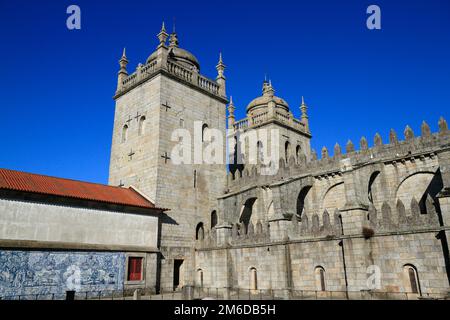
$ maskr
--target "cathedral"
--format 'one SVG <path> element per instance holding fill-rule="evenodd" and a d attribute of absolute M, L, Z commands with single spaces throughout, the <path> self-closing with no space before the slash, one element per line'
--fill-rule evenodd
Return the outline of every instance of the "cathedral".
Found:
<path fill-rule="evenodd" d="M 88 296 L 97 292 L 132 291 L 138 289 L 145 295 L 177 291 L 192 287 L 195 292 L 214 291 L 220 299 L 239 298 L 240 292 L 265 298 L 301 299 L 310 297 L 388 299 L 446 298 L 450 291 L 450 262 L 448 242 L 450 235 L 450 136 L 445 118 L 438 119 L 439 132 L 433 133 L 424 121 L 419 136 L 407 125 L 402 138 L 392 129 L 386 142 L 376 133 L 372 147 L 364 136 L 357 147 L 349 140 L 344 148 L 336 144 L 331 155 L 325 146 L 318 154 L 310 147 L 311 137 L 307 103 L 301 98 L 299 119 L 295 118 L 287 101 L 277 95 L 271 81 L 263 81 L 261 95 L 248 103 L 244 120 L 235 118 L 236 107 L 226 91 L 225 65 L 220 54 L 215 80 L 201 75 L 201 65 L 194 55 L 181 47 L 175 31 L 168 35 L 163 23 L 155 50 L 132 73 L 127 70 L 128 61 L 124 50 L 119 64 L 108 186 L 4 169 L 0 169 L 0 299 L 34 296 L 43 299 L 63 297 L 68 290 Z M 214 150 L 228 160 L 221 163 L 174 163 L 174 146 L 186 143 L 185 139 L 174 139 L 173 133 L 181 129 L 190 134 L 194 144 L 208 145 L 208 131 L 218 132 L 227 141 Z"/>

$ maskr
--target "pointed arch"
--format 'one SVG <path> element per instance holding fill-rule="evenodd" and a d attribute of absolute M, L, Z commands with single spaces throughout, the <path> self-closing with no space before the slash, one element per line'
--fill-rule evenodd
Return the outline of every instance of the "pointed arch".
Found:
<path fill-rule="evenodd" d="M 247 233 L 248 227 L 253 217 L 255 209 L 255 206 L 257 199 L 256 197 L 253 197 L 246 200 L 241 209 L 241 211 L 240 215 L 239 222 L 244 224 L 245 228 L 245 233 Z"/>
<path fill-rule="evenodd" d="M 128 138 L 128 126 L 129 125 L 125 124 L 122 129 L 122 133 L 121 140 L 122 143 L 126 142 Z"/>
<path fill-rule="evenodd" d="M 201 222 L 197 224 L 196 229 L 196 240 L 203 240 L 204 238 L 204 227 L 203 222 Z"/>
<path fill-rule="evenodd" d="M 214 209 L 211 213 L 211 229 L 212 229 L 217 225 L 218 221 L 217 211 L 215 210 Z"/>
<path fill-rule="evenodd" d="M 301 220 L 303 215 L 306 211 L 309 204 L 305 203 L 307 202 L 307 196 L 309 199 L 310 191 L 312 187 L 313 186 L 306 186 L 302 188 L 297 197 L 296 208 L 296 212 L 297 216 L 299 219 L 300 222 Z"/>
<path fill-rule="evenodd" d="M 140 116 L 138 130 L 138 135 L 140 136 L 145 134 L 146 118 L 147 117 L 143 116 L 141 118 Z"/>

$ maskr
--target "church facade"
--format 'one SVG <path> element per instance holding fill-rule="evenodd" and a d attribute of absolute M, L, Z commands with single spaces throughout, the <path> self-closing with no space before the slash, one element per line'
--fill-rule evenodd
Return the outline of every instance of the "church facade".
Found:
<path fill-rule="evenodd" d="M 225 66 L 221 56 L 217 65 L 217 79 L 209 79 L 200 73 L 200 63 L 192 53 L 180 47 L 176 32 L 168 34 L 163 25 L 156 50 L 129 75 L 127 68 L 128 61 L 124 50 L 121 60 L 115 99 L 115 113 L 108 186 L 99 187 L 106 195 L 109 191 L 133 193 L 133 203 L 114 203 L 113 199 L 88 198 L 73 206 L 85 208 L 86 219 L 97 219 L 81 225 L 72 211 L 73 191 L 52 196 L 64 197 L 49 208 L 41 208 L 50 200 L 36 197 L 40 190 L 16 190 L 13 183 L 3 182 L 0 174 L 1 235 L 0 266 L 19 265 L 22 260 L 39 261 L 38 266 L 58 258 L 43 258 L 47 254 L 75 255 L 71 265 L 82 266 L 79 278 L 87 284 L 89 263 L 115 269 L 103 271 L 110 276 L 113 288 L 142 288 L 148 292 L 164 292 L 192 286 L 199 290 L 216 290 L 224 298 L 236 298 L 240 290 L 247 290 L 248 294 L 300 298 L 310 295 L 329 297 L 359 293 L 358 297 L 405 298 L 448 296 L 450 275 L 448 239 L 450 235 L 450 136 L 445 119 L 439 119 L 439 132 L 433 134 L 425 121 L 418 136 L 407 126 L 402 139 L 392 130 L 386 143 L 376 134 L 372 148 L 363 136 L 357 149 L 350 140 L 344 150 L 335 144 L 332 156 L 323 148 L 319 157 L 310 145 L 311 133 L 306 102 L 301 98 L 301 118 L 295 118 L 287 102 L 276 95 L 272 82 L 264 81 L 261 96 L 248 103 L 246 118 L 237 120 L 234 113 L 236 108 L 226 92 Z M 196 145 L 209 145 L 206 132 L 213 129 L 228 140 L 214 150 L 228 158 L 230 163 L 173 163 L 173 148 L 188 142 L 173 136 L 181 128 L 193 138 L 193 153 Z M 50 217 L 40 223 L 40 229 L 24 226 L 53 210 L 58 219 L 55 226 L 69 224 L 74 227 L 58 233 L 49 232 Z M 24 277 L 14 277 L 12 268 L 8 277 L 0 274 L 0 295 L 24 282 Z M 45 267 L 27 271 L 30 277 L 46 279 Z M 67 270 L 67 263 L 52 269 Z M 101 231 L 110 226 L 110 232 Z M 23 176 L 25 182 L 32 178 Z M 42 231 L 46 238 L 39 238 Z"/>

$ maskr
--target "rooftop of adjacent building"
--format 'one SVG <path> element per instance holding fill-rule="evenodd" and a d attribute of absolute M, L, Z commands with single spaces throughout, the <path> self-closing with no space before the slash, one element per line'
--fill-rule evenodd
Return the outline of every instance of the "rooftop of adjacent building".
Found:
<path fill-rule="evenodd" d="M 19 171 L 0 168 L 0 191 L 8 191 L 38 195 L 50 197 L 54 197 L 93 202 L 114 205 L 147 209 L 155 211 L 164 211 L 167 209 L 157 208 L 155 204 L 133 187 L 125 188 L 94 183 L 67 179 Z"/>

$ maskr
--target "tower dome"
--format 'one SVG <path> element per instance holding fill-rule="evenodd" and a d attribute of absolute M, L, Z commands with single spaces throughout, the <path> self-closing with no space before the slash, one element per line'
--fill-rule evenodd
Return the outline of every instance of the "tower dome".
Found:
<path fill-rule="evenodd" d="M 195 56 L 190 52 L 184 49 L 179 47 L 179 43 L 178 40 L 177 35 L 174 30 L 170 36 L 168 51 L 168 56 L 169 60 L 174 61 L 189 69 L 193 70 L 200 71 L 200 66 L 199 62 Z M 147 63 L 151 62 L 156 59 L 157 55 L 157 50 L 151 54 L 147 60 Z"/>
<path fill-rule="evenodd" d="M 256 98 L 249 103 L 246 110 L 248 114 L 255 112 L 259 113 L 267 110 L 269 102 L 275 102 L 275 108 L 281 110 L 285 112 L 289 112 L 289 106 L 287 102 L 283 99 L 274 95 L 275 91 L 271 83 L 265 80 L 263 84 L 263 92 L 262 96 Z"/>

